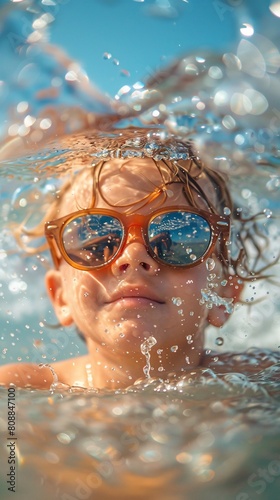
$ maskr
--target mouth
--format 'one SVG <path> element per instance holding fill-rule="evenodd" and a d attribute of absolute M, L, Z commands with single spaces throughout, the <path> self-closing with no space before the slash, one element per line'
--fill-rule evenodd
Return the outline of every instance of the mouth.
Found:
<path fill-rule="evenodd" d="M 149 304 L 153 303 L 158 304 L 163 304 L 165 303 L 160 297 L 153 293 L 150 293 L 144 290 L 137 288 L 132 289 L 121 290 L 110 297 L 110 298 L 106 303 L 112 304 L 117 303 L 121 303 L 122 305 L 126 304 L 127 305 L 129 304 L 134 305 Z"/>

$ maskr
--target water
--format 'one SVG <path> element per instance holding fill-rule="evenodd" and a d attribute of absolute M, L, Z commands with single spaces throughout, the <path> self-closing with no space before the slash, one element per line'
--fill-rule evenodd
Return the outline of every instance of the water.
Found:
<path fill-rule="evenodd" d="M 63 51 L 55 51 L 49 42 L 52 25 L 62 12 L 67 13 L 67 2 L 4 2 L 1 17 L 1 151 L 1 264 L 1 349 L 3 363 L 25 360 L 40 363 L 50 363 L 65 356 L 75 356 L 85 353 L 85 348 L 75 331 L 54 330 L 48 326 L 56 322 L 43 288 L 43 277 L 49 257 L 45 254 L 26 258 L 14 252 L 14 243 L 7 223 L 27 220 L 31 227 L 44 214 L 44 202 L 52 199 L 59 180 L 71 167 L 74 158 L 82 163 L 88 160 L 88 129 L 98 128 L 102 137 L 111 133 L 111 127 L 132 124 L 161 126 L 163 136 L 171 133 L 194 138 L 202 158 L 215 169 L 227 173 L 238 211 L 248 217 L 259 211 L 271 242 L 270 248 L 262 252 L 262 264 L 268 254 L 279 253 L 279 222 L 274 217 L 279 215 L 279 71 L 279 19 L 268 10 L 279 13 L 278 2 L 263 2 L 262 6 L 229 1 L 210 3 L 222 30 L 230 15 L 238 29 L 234 45 L 217 43 L 212 52 L 192 47 L 183 54 L 176 52 L 159 69 L 128 77 L 132 72 L 105 42 L 100 53 L 104 62 L 124 72 L 119 78 L 125 78 L 110 98 L 96 87 L 82 67 Z M 213 357 L 211 368 L 201 368 L 166 382 L 154 377 L 150 359 L 150 349 L 157 350 L 156 337 L 151 337 L 142 346 L 146 361 L 142 380 L 123 391 L 96 391 L 59 385 L 55 379 L 50 391 L 16 390 L 17 498 L 73 500 L 86 499 L 132 498 L 226 500 L 278 499 L 280 480 L 279 419 L 279 287 L 265 280 L 248 284 L 244 301 L 233 314 L 227 325 L 221 329 L 210 328 L 207 335 L 208 351 Z M 0 390 L 0 426 L 2 434 L 0 490 L 2 499 L 9 499 L 12 494 L 7 488 L 8 457 L 7 438 L 7 389 Z M 148 19 L 173 23 L 181 14 L 181 2 L 149 2 Z M 209 273 L 208 288 L 202 291 L 202 299 L 210 308 L 221 300 L 210 285 L 214 283 L 215 268 L 209 258 L 207 265 Z M 243 353 L 221 358 L 220 353 L 228 350 Z M 173 299 L 180 315 L 181 299 L 179 293 Z M 275 266 L 272 277 L 276 281 L 278 271 Z M 231 314 L 231 304 L 224 302 Z M 261 350 L 248 350 L 253 345 Z"/>
<path fill-rule="evenodd" d="M 280 469 L 278 433 L 280 413 L 279 404 L 279 356 L 278 361 L 272 368 L 264 369 L 260 374 L 247 376 L 237 373 L 227 373 L 216 376 L 211 369 L 200 369 L 182 377 L 180 381 L 164 383 L 154 379 L 140 382 L 124 391 L 98 393 L 75 388 L 52 390 L 49 395 L 38 391 L 16 390 L 17 401 L 18 471 L 20 498 L 30 498 L 30 492 L 41 485 L 39 498 L 76 499 L 143 498 L 186 499 L 190 498 L 209 499 L 221 498 L 230 499 L 278 498 Z M 7 403 L 7 391 L 1 390 L 1 415 L 5 414 Z M 5 492 L 4 469 L 2 469 L 1 498 L 11 498 Z M 1 418 L 1 430 L 6 433 L 5 418 Z"/>

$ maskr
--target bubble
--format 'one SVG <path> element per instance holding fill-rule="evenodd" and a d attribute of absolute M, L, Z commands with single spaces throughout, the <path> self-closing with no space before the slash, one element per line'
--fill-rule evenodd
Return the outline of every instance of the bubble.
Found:
<path fill-rule="evenodd" d="M 179 346 L 175 345 L 170 348 L 171 352 L 177 352 L 178 348 L 178 347 Z"/>
<path fill-rule="evenodd" d="M 280 17 L 280 2 L 278 1 L 276 1 L 272 3 L 269 7 L 269 8 L 273 15 L 277 16 L 275 17 Z"/>
<path fill-rule="evenodd" d="M 130 72 L 128 70 L 124 69 L 123 68 L 120 72 L 121 75 L 125 77 L 130 77 Z"/>
<path fill-rule="evenodd" d="M 211 258 L 208 258 L 206 261 L 206 267 L 208 271 L 212 271 L 215 267 L 215 260 Z"/>
<path fill-rule="evenodd" d="M 222 346 L 224 343 L 224 339 L 221 337 L 217 337 L 215 341 L 215 344 L 219 346 Z"/>
<path fill-rule="evenodd" d="M 278 176 L 272 175 L 270 180 L 267 182 L 266 187 L 268 191 L 277 191 L 280 187 L 280 177 Z"/>
<path fill-rule="evenodd" d="M 236 92 L 234 92 L 230 100 L 230 105 L 231 109 L 235 114 L 240 116 L 244 116 L 247 114 L 251 113 L 252 109 L 252 103 L 250 99 L 244 93 Z"/>
<path fill-rule="evenodd" d="M 229 130 L 233 130 L 236 126 L 236 122 L 234 118 L 230 115 L 226 115 L 222 120 L 222 123 L 225 128 Z"/>
<path fill-rule="evenodd" d="M 223 77 L 223 73 L 220 67 L 216 66 L 211 66 L 208 71 L 209 76 L 214 79 L 221 79 Z"/>
<path fill-rule="evenodd" d="M 237 134 L 234 139 L 235 144 L 236 144 L 240 146 L 244 144 L 245 143 L 245 139 L 243 135 L 241 134 Z"/>
<path fill-rule="evenodd" d="M 244 199 L 249 199 L 251 197 L 252 193 L 249 189 L 244 188 L 243 190 L 242 188 L 241 194 Z"/>
<path fill-rule="evenodd" d="M 263 212 L 265 214 L 266 218 L 271 218 L 271 217 L 273 214 L 273 212 L 269 209 L 264 209 Z"/>
<path fill-rule="evenodd" d="M 224 215 L 230 215 L 231 213 L 231 212 L 230 208 L 226 207 L 225 206 L 223 211 Z"/>
<path fill-rule="evenodd" d="M 214 273 L 210 273 L 207 278 L 207 281 L 211 281 L 210 282 L 214 280 L 216 278 L 216 274 Z"/>
<path fill-rule="evenodd" d="M 108 60 L 112 58 L 112 54 L 108 52 L 104 52 L 103 55 L 103 59 Z"/>
<path fill-rule="evenodd" d="M 182 304 L 183 302 L 181 298 L 179 297 L 172 297 L 172 299 L 171 299 L 173 304 L 177 306 L 183 305 Z"/>
<path fill-rule="evenodd" d="M 244 36 L 250 37 L 251 36 L 254 34 L 254 29 L 252 25 L 248 23 L 244 23 L 241 29 L 240 30 L 241 34 Z"/>
<path fill-rule="evenodd" d="M 25 291 L 27 288 L 27 283 L 23 282 L 25 281 L 17 280 L 13 280 L 9 283 L 8 287 L 11 292 L 16 294 L 22 292 L 20 291 Z"/>
<path fill-rule="evenodd" d="M 21 198 L 19 201 L 19 206 L 23 208 L 27 206 L 27 200 L 25 198 Z"/>

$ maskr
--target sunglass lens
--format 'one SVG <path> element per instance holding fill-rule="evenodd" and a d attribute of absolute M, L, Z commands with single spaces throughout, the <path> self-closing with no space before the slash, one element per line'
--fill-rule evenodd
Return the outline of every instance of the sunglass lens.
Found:
<path fill-rule="evenodd" d="M 150 222 L 148 229 L 148 236 L 149 242 L 155 254 L 163 261 L 171 265 L 178 266 L 184 266 L 194 263 L 202 257 L 206 252 L 211 241 L 211 228 L 209 224 L 204 218 L 197 214 L 183 211 L 173 211 L 157 216 Z"/>
<path fill-rule="evenodd" d="M 121 222 L 117 219 L 106 215 L 90 214 L 77 217 L 66 224 L 62 234 L 62 239 L 64 248 L 69 258 L 74 262 L 80 265 L 87 266 L 92 268 L 101 266 L 111 260 L 118 250 L 123 238 L 123 230 Z"/>

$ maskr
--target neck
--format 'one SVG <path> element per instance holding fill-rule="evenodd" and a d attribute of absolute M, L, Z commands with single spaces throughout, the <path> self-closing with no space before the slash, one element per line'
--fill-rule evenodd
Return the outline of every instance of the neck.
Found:
<path fill-rule="evenodd" d="M 97 346 L 89 340 L 88 345 L 89 354 L 86 368 L 87 376 L 87 385 L 99 389 L 123 389 L 134 384 L 136 380 L 141 379 L 159 378 L 165 380 L 180 376 L 185 372 L 194 369 L 200 365 L 203 354 L 203 342 L 191 350 L 184 350 L 174 345 L 171 349 L 161 349 L 157 345 L 153 345 L 151 338 L 143 342 L 138 352 L 133 352 L 129 350 L 121 352 L 112 352 L 105 346 Z"/>

